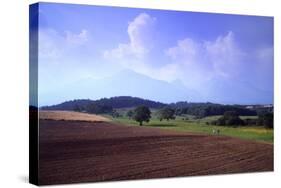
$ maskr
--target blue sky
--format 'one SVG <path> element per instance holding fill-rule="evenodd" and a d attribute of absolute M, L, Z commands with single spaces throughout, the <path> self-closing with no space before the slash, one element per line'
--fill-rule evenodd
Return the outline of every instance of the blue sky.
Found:
<path fill-rule="evenodd" d="M 185 100 L 193 102 L 206 101 L 231 104 L 258 104 L 273 103 L 273 18 L 269 17 L 229 15 L 159 10 L 109 7 L 64 4 L 43 3 L 39 4 L 39 105 L 49 105 L 77 98 L 85 97 L 95 99 L 117 95 L 128 95 L 132 94 L 142 97 L 155 99 L 155 95 L 146 93 L 147 79 L 162 81 L 149 88 L 157 94 L 163 85 L 171 88 L 180 87 L 178 91 L 186 90 L 180 95 L 167 92 L 159 93 L 159 101 L 164 102 L 175 102 L 181 100 Z M 115 76 L 122 72 L 127 74 L 123 74 L 121 82 L 125 85 L 128 80 L 135 80 L 134 84 L 145 89 L 136 93 L 126 92 L 126 88 L 110 80 L 116 80 Z M 82 89 L 78 87 L 83 83 L 90 83 Z M 100 86 L 104 83 L 107 87 L 95 87 L 98 82 Z M 80 91 L 74 92 L 73 87 Z M 120 87 L 117 93 L 116 87 Z"/>

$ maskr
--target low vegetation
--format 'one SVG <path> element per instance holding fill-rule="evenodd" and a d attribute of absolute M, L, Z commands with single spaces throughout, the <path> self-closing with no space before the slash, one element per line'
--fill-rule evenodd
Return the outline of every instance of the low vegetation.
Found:
<path fill-rule="evenodd" d="M 169 107 L 164 107 L 166 108 L 160 109 L 157 113 L 157 115 L 160 121 L 164 120 L 162 119 L 169 121 L 171 119 L 175 119 L 175 110 Z"/>
<path fill-rule="evenodd" d="M 85 112 L 82 114 L 100 114 L 111 119 L 113 121 L 128 125 L 135 125 L 155 127 L 180 131 L 184 131 L 197 132 L 211 134 L 215 131 L 222 135 L 232 136 L 247 139 L 270 142 L 273 142 L 273 106 L 269 105 L 265 106 L 261 105 L 253 105 L 249 106 L 243 105 L 225 105 L 210 103 L 195 103 L 181 102 L 168 104 L 132 97 L 120 97 L 104 98 L 96 101 L 90 100 L 78 100 L 68 101 L 57 105 L 42 107 L 41 110 L 69 110 L 79 112 Z"/>
<path fill-rule="evenodd" d="M 239 126 L 244 125 L 244 121 L 241 119 L 240 118 L 237 112 L 235 111 L 226 111 L 223 116 L 218 119 L 211 122 L 211 124 L 215 125 L 224 126 Z"/>
<path fill-rule="evenodd" d="M 219 130 L 220 135 L 232 136 L 244 139 L 249 139 L 259 141 L 263 141 L 271 143 L 273 142 L 273 130 L 268 125 L 273 125 L 273 118 L 270 119 L 272 113 L 269 113 L 257 116 L 239 116 L 238 112 L 232 111 L 228 111 L 223 114 L 225 115 L 210 116 L 199 118 L 197 116 L 185 114 L 180 115 L 176 115 L 172 108 L 165 107 L 161 109 L 151 109 L 151 117 L 146 116 L 145 126 L 152 127 L 156 127 L 166 129 L 181 131 L 185 131 L 202 133 L 207 134 L 213 134 L 213 130 Z M 122 109 L 118 110 L 120 115 L 118 118 L 112 118 L 113 121 L 127 125 L 140 125 L 140 122 L 134 118 L 135 112 L 136 112 L 134 108 L 128 109 Z"/>

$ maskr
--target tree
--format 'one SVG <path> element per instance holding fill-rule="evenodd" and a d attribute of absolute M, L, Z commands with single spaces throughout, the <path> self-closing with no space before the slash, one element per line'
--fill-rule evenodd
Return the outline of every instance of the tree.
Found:
<path fill-rule="evenodd" d="M 140 106 L 136 108 L 135 107 L 133 114 L 133 119 L 138 122 L 139 122 L 140 126 L 142 126 L 142 123 L 145 122 L 149 122 L 149 121 L 151 117 L 151 113 L 150 109 L 146 106 Z"/>
<path fill-rule="evenodd" d="M 175 110 L 171 108 L 167 107 L 166 107 L 162 109 L 158 112 L 158 117 L 160 120 L 161 122 L 164 118 L 165 119 L 168 121 L 171 119 L 175 119 Z"/>
<path fill-rule="evenodd" d="M 73 110 L 77 112 L 81 112 L 82 110 L 82 108 L 78 105 L 76 104 L 73 109 Z"/>
<path fill-rule="evenodd" d="M 265 126 L 267 128 L 273 128 L 273 122 L 274 118 L 273 117 L 273 113 L 268 112 L 266 113 L 259 114 L 258 119 L 258 124 L 261 125 Z"/>
<path fill-rule="evenodd" d="M 116 110 L 113 110 L 111 114 L 113 118 L 117 118 L 121 116 Z"/>
<path fill-rule="evenodd" d="M 98 114 L 109 114 L 113 113 L 113 108 L 110 106 L 105 105 L 101 105 L 93 103 L 94 104 L 91 104 L 86 107 L 86 111 L 89 113 Z"/>
<path fill-rule="evenodd" d="M 130 119 L 133 117 L 134 113 L 132 110 L 129 110 L 126 114 L 129 118 Z"/>
<path fill-rule="evenodd" d="M 217 120 L 216 125 L 244 125 L 244 121 L 241 119 L 240 118 L 237 112 L 233 111 L 226 111 L 222 117 Z"/>

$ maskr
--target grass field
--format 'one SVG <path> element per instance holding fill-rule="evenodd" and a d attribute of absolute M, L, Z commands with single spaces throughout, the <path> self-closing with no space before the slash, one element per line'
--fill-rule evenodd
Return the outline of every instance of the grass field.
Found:
<path fill-rule="evenodd" d="M 144 123 L 144 126 L 155 127 L 166 129 L 181 131 L 195 132 L 208 134 L 212 134 L 212 129 L 219 129 L 221 135 L 230 136 L 239 138 L 252 140 L 273 143 L 273 129 L 268 129 L 261 127 L 254 126 L 232 127 L 220 126 L 206 125 L 206 122 L 213 120 L 215 120 L 221 116 L 211 116 L 201 119 L 194 119 L 190 116 L 188 120 L 183 120 L 183 117 L 178 117 L 174 120 L 166 121 L 167 120 L 160 121 L 153 116 L 149 123 Z M 111 118 L 113 122 L 115 122 L 127 125 L 135 126 L 139 126 L 138 122 L 129 119 L 125 116 L 117 118 Z M 241 119 L 249 118 L 248 116 L 242 116 Z M 257 118 L 252 116 L 251 118 Z"/>

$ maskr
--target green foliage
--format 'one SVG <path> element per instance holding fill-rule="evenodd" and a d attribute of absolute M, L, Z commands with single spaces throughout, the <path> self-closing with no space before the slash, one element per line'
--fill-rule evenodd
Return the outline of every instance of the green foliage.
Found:
<path fill-rule="evenodd" d="M 211 122 L 215 125 L 223 126 L 224 125 L 229 126 L 233 126 L 244 125 L 244 121 L 239 117 L 237 112 L 233 111 L 226 111 L 222 117 L 221 116 L 218 120 Z"/>
<path fill-rule="evenodd" d="M 167 107 L 164 108 L 158 111 L 158 117 L 160 120 L 161 122 L 164 118 L 165 119 L 168 121 L 171 119 L 175 119 L 175 110 L 171 108 Z"/>
<path fill-rule="evenodd" d="M 150 109 L 146 106 L 140 106 L 136 108 L 135 107 L 133 114 L 133 119 L 138 122 L 139 122 L 139 125 L 142 126 L 142 123 L 145 122 L 149 122 L 149 121 L 151 117 L 151 113 Z"/>
<path fill-rule="evenodd" d="M 83 111 L 83 107 L 76 104 L 77 105 L 75 105 L 73 110 L 77 112 L 79 112 Z"/>
<path fill-rule="evenodd" d="M 237 105 L 225 105 L 210 103 L 194 103 L 181 102 L 169 105 L 171 107 L 175 109 L 175 114 L 177 115 L 188 114 L 193 115 L 199 118 L 216 115 L 223 115 L 225 112 L 230 111 L 235 111 L 240 115 L 249 116 L 253 116 L 257 115 L 256 111 L 254 110 L 246 109 L 245 106 Z"/>
<path fill-rule="evenodd" d="M 113 118 L 117 118 L 122 116 L 115 110 L 114 109 L 111 113 L 111 115 Z"/>
<path fill-rule="evenodd" d="M 256 119 L 249 118 L 245 118 L 244 121 L 245 126 L 246 125 L 253 126 L 258 125 L 258 120 Z"/>
<path fill-rule="evenodd" d="M 110 106 L 102 105 L 94 104 L 94 103 L 87 106 L 85 107 L 87 108 L 85 108 L 88 113 L 98 114 L 111 113 L 113 112 L 113 108 Z"/>
<path fill-rule="evenodd" d="M 150 100 L 142 99 L 142 98 L 127 96 L 117 96 L 119 97 L 104 98 L 98 99 L 100 100 L 79 99 L 64 102 L 56 105 L 48 106 L 43 106 L 42 109 L 47 110 L 66 110 L 73 111 L 78 110 L 78 108 L 89 113 L 111 113 L 111 111 L 107 112 L 109 110 L 102 107 L 110 107 L 111 109 L 128 108 L 134 108 L 137 106 L 144 105 L 150 108 L 160 109 L 168 105 L 166 104 Z M 104 112 L 100 112 L 104 110 L 106 110 Z"/>
<path fill-rule="evenodd" d="M 273 122 L 274 118 L 273 117 L 273 113 L 267 112 L 268 113 L 260 114 L 258 117 L 258 125 L 262 125 L 266 127 L 267 128 L 273 128 Z"/>
<path fill-rule="evenodd" d="M 132 110 L 129 110 L 126 114 L 129 119 L 131 119 L 133 117 L 134 113 Z"/>

